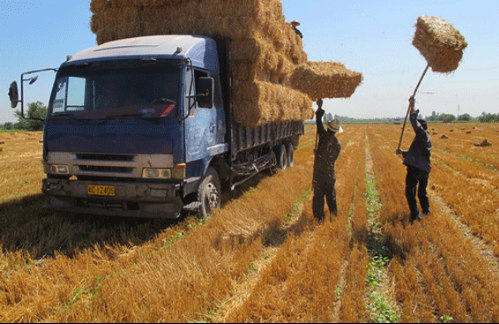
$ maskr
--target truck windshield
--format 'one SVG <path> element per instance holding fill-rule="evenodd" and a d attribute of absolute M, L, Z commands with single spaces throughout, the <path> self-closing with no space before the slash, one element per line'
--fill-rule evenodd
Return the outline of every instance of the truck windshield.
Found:
<path fill-rule="evenodd" d="M 49 106 L 49 118 L 102 119 L 145 118 L 171 118 L 176 116 L 179 94 L 181 64 L 174 62 L 138 61 L 111 61 L 85 64 L 61 69 L 56 79 Z"/>

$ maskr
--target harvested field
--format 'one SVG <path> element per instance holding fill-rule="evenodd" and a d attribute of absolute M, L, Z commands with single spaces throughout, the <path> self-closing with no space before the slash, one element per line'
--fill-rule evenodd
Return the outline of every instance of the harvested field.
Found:
<path fill-rule="evenodd" d="M 295 155 L 295 167 L 268 177 L 262 176 L 226 198 L 223 208 L 205 222 L 190 218 L 168 223 L 158 223 L 146 220 L 110 219 L 42 211 L 43 197 L 38 194 L 42 177 L 40 133 L 0 133 L 3 151 L 0 155 L 2 185 L 0 189 L 0 272 L 0 321 L 5 322 L 211 322 L 395 322 L 499 322 L 499 209 L 498 137 L 496 124 L 475 124 L 472 135 L 461 129 L 450 134 L 451 125 L 430 125 L 436 132 L 449 134 L 447 141 L 434 137 L 429 192 L 432 214 L 411 226 L 404 194 L 405 169 L 395 152 L 401 129 L 396 125 L 344 125 L 345 132 L 339 136 L 343 149 L 337 164 L 337 188 L 339 216 L 318 225 L 312 218 L 311 189 L 315 127 L 308 124 Z M 475 147 L 473 143 L 486 137 L 493 145 L 488 147 Z M 403 150 L 410 145 L 414 133 L 407 131 L 403 140 Z"/>

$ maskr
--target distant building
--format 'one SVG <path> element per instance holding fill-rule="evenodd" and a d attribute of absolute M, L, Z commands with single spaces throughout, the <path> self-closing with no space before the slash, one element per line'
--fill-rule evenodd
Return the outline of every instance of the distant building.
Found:
<path fill-rule="evenodd" d="M 401 124 L 401 118 L 395 118 L 393 121 L 394 124 L 397 125 Z"/>

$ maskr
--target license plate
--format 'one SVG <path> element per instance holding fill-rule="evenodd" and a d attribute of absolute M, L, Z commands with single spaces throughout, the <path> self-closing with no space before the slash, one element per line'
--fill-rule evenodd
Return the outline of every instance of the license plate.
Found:
<path fill-rule="evenodd" d="M 115 186 L 108 186 L 92 185 L 88 185 L 88 193 L 89 195 L 106 196 L 110 196 L 114 197 L 115 195 Z"/>

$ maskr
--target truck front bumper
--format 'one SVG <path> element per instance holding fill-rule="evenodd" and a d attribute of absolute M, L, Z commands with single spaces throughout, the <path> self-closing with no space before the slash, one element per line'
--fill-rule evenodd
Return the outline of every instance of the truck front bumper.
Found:
<path fill-rule="evenodd" d="M 169 218 L 174 219 L 179 217 L 183 206 L 179 193 L 181 184 L 132 182 L 128 183 L 122 183 L 99 181 L 88 181 L 53 179 L 43 179 L 42 191 L 49 197 L 44 207 L 51 210 L 95 215 L 129 217 L 162 218 Z M 114 187 L 114 196 L 98 196 L 89 194 L 89 186 L 99 186 Z"/>

